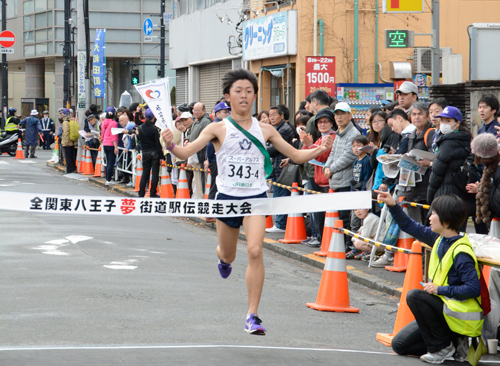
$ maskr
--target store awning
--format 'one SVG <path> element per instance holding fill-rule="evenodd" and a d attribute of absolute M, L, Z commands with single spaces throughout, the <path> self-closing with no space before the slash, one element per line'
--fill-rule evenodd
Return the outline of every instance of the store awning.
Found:
<path fill-rule="evenodd" d="M 278 66 L 273 66 L 261 67 L 260 71 L 266 71 L 270 72 L 273 76 L 278 77 L 283 77 L 283 71 L 288 67 L 285 65 L 276 65 Z"/>

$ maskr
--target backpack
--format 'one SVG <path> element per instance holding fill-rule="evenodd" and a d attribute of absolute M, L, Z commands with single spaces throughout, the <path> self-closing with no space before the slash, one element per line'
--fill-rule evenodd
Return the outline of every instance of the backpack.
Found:
<path fill-rule="evenodd" d="M 424 135 L 424 141 L 425 145 L 429 150 L 429 138 L 432 146 L 432 142 L 435 132 L 435 128 L 431 128 L 433 127 L 429 128 L 428 128 Z M 430 137 L 429 135 L 430 133 Z"/>
<path fill-rule="evenodd" d="M 79 131 L 79 126 L 77 122 L 73 120 L 70 120 L 69 123 L 69 137 L 71 141 L 76 141 L 78 140 L 80 136 Z"/>

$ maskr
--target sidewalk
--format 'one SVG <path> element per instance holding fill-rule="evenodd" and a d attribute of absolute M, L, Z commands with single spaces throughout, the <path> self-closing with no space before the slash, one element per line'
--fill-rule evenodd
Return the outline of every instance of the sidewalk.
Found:
<path fill-rule="evenodd" d="M 360 260 L 347 260 L 347 271 L 349 280 L 363 285 L 375 290 L 394 296 L 400 297 L 403 285 L 405 273 L 397 273 L 388 271 L 382 268 L 368 268 L 368 263 Z M 302 244 L 284 244 L 277 241 L 284 238 L 284 233 L 266 233 L 263 245 L 263 247 L 276 253 L 301 262 L 319 269 L 324 269 L 325 258 L 314 255 L 313 252 L 318 250 L 318 248 L 311 248 Z M 119 195 L 133 197 L 137 197 L 138 195 L 133 188 L 120 184 L 105 186 L 105 179 L 85 176 L 92 183 Z M 204 217 L 185 219 L 202 224 L 209 229 L 216 230 L 215 223 L 207 223 Z M 51 162 L 47 162 L 47 166 L 51 167 L 65 174 L 65 167 Z M 240 240 L 245 241 L 246 239 L 243 229 L 240 230 Z"/>

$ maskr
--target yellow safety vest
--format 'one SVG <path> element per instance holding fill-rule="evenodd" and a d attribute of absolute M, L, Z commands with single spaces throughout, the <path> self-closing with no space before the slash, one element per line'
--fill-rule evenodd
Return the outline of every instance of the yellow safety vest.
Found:
<path fill-rule="evenodd" d="M 16 131 L 18 128 L 17 124 L 9 122 L 14 118 L 14 119 L 17 117 L 11 116 L 7 119 L 7 122 L 5 126 L 5 131 Z"/>
<path fill-rule="evenodd" d="M 480 336 L 483 325 L 484 317 L 481 305 L 481 297 L 466 299 L 468 300 L 458 300 L 449 298 L 441 295 L 437 295 L 443 300 L 444 304 L 443 310 L 445 318 L 450 329 L 456 333 L 472 337 Z M 477 274 L 479 279 L 480 273 L 477 260 L 467 235 L 465 233 L 464 236 L 456 241 L 447 251 L 440 262 L 437 251 L 442 239 L 441 236 L 437 239 L 431 253 L 429 267 L 429 276 L 433 283 L 439 286 L 448 286 L 448 273 L 453 264 L 455 256 L 461 253 L 468 253 L 474 261 Z"/>

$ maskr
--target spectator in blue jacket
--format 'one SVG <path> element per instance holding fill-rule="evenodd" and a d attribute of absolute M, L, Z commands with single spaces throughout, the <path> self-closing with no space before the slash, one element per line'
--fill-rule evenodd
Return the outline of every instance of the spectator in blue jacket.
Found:
<path fill-rule="evenodd" d="M 24 154 L 25 158 L 36 158 L 35 153 L 36 147 L 38 143 L 38 133 L 42 134 L 43 132 L 41 124 L 39 120 L 36 116 L 38 115 L 38 111 L 34 109 L 31 111 L 30 116 L 22 120 L 19 124 L 21 126 L 26 126 L 25 139 L 25 147 Z"/>

